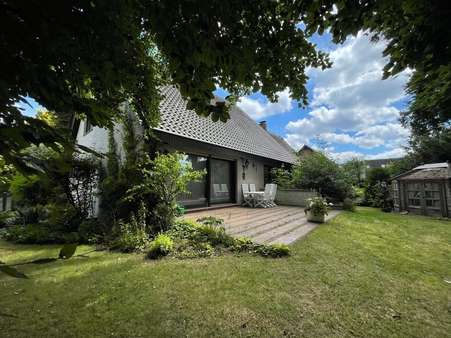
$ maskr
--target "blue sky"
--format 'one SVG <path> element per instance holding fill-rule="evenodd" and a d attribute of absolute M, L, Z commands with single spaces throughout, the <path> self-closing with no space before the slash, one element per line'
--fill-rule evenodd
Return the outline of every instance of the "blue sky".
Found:
<path fill-rule="evenodd" d="M 247 114 L 257 121 L 266 120 L 271 131 L 283 136 L 291 146 L 298 150 L 304 143 L 321 148 L 340 162 L 356 157 L 369 159 L 399 157 L 404 155 L 404 148 L 410 133 L 399 124 L 399 114 L 405 107 L 408 99 L 404 91 L 405 85 L 410 75 L 409 70 L 387 80 L 382 80 L 382 68 L 388 61 L 381 56 L 386 42 L 371 43 L 368 35 L 361 32 L 355 37 L 350 37 L 341 45 L 332 44 L 330 36 L 326 33 L 322 36 L 315 35 L 310 39 L 320 49 L 329 53 L 334 66 L 324 71 L 310 68 L 307 72 L 309 79 L 307 86 L 309 93 L 309 105 L 305 108 L 299 108 L 298 101 L 291 99 L 288 89 L 280 93 L 278 102 L 270 103 L 260 92 L 242 98 L 238 104 Z M 30 105 L 21 104 L 26 115 L 33 116 L 40 107 L 34 100 L 29 99 Z M 219 88 L 215 94 L 224 97 L 229 94 Z"/>
<path fill-rule="evenodd" d="M 399 124 L 399 114 L 405 107 L 408 99 L 404 91 L 405 86 L 411 71 L 406 71 L 393 78 L 382 80 L 382 68 L 388 61 L 381 56 L 386 42 L 371 43 L 368 35 L 361 32 L 355 37 L 349 37 L 343 45 L 336 45 L 331 42 L 330 35 L 314 36 L 311 40 L 322 50 L 329 52 L 334 65 L 326 71 L 311 69 L 307 72 L 310 78 L 307 86 L 309 93 L 309 105 L 305 108 L 299 108 L 297 101 L 291 99 L 288 90 L 281 92 L 277 103 L 270 103 L 260 92 L 242 98 L 238 105 L 253 118 L 257 121 L 266 120 L 270 130 L 282 136 L 297 150 L 305 143 L 322 148 L 333 157 L 342 162 L 354 157 L 365 158 L 385 158 L 402 156 L 410 132 Z M 223 97 L 226 93 L 220 89 L 216 93 Z"/>

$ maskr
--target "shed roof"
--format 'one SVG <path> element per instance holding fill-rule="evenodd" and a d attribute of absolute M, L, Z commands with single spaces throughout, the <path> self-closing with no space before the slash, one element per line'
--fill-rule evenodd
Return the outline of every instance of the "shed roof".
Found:
<path fill-rule="evenodd" d="M 444 162 L 445 163 L 435 163 L 422 165 L 415 168 L 394 178 L 394 179 L 405 180 L 436 180 L 451 179 L 451 169 L 448 163 Z"/>
<path fill-rule="evenodd" d="M 433 163 L 421 165 L 417 167 L 414 168 L 414 170 L 417 169 L 417 170 L 422 169 L 441 168 L 448 168 L 448 164 L 447 162 L 443 162 L 441 163 Z"/>
<path fill-rule="evenodd" d="M 405 176 L 398 178 L 401 180 L 441 180 L 450 178 L 450 176 L 447 168 L 435 168 L 431 169 L 427 169 L 419 170 Z"/>
<path fill-rule="evenodd" d="M 225 123 L 220 121 L 214 122 L 209 118 L 199 116 L 192 110 L 187 109 L 187 103 L 182 97 L 179 91 L 174 86 L 166 86 L 161 90 L 164 97 L 160 105 L 160 112 L 161 120 L 159 126 L 155 129 L 164 132 L 215 145 L 271 159 L 288 163 L 294 163 L 296 159 L 295 154 L 284 146 L 278 141 L 268 132 L 262 128 L 244 112 L 235 106 L 231 108 L 230 115 L 230 119 Z"/>

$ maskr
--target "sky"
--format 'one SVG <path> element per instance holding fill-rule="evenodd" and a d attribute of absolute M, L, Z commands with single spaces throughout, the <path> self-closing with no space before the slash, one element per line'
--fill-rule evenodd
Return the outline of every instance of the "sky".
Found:
<path fill-rule="evenodd" d="M 298 102 L 290 98 L 289 89 L 279 93 L 279 102 L 271 103 L 260 92 L 240 98 L 239 107 L 256 121 L 266 120 L 269 130 L 282 136 L 296 150 L 305 144 L 321 149 L 341 163 L 353 158 L 370 159 L 400 157 L 404 155 L 404 147 L 407 143 L 410 132 L 399 124 L 400 113 L 406 106 L 408 99 L 404 89 L 411 72 L 407 70 L 396 76 L 382 81 L 382 70 L 388 60 L 381 55 L 386 42 L 373 43 L 367 34 L 361 32 L 355 37 L 349 37 L 343 45 L 332 44 L 330 35 L 314 36 L 311 40 L 320 49 L 329 53 L 333 66 L 325 71 L 318 69 L 309 69 L 307 73 L 309 77 L 307 88 L 309 92 L 309 106 L 303 109 L 298 107 Z M 222 89 L 217 89 L 217 95 L 226 95 Z"/>
<path fill-rule="evenodd" d="M 386 80 L 382 80 L 382 70 L 388 60 L 381 55 L 385 45 L 384 40 L 373 44 L 367 34 L 360 32 L 357 36 L 348 38 L 343 44 L 337 45 L 331 42 L 330 34 L 312 36 L 311 40 L 320 49 L 329 53 L 333 66 L 327 70 L 307 69 L 309 80 L 307 84 L 309 104 L 306 108 L 300 108 L 297 101 L 292 99 L 288 89 L 280 92 L 278 102 L 271 103 L 260 92 L 241 98 L 238 106 L 257 122 L 266 120 L 270 131 L 280 135 L 296 150 L 305 144 L 321 149 L 341 163 L 353 158 L 369 159 L 401 157 L 405 152 L 404 147 L 407 143 L 410 132 L 399 124 L 399 114 L 406 106 L 408 99 L 404 89 L 411 72 L 407 70 Z M 21 104 L 26 115 L 33 116 L 41 107 L 34 100 L 27 98 L 31 105 Z M 229 94 L 219 87 L 214 94 L 224 97 Z"/>

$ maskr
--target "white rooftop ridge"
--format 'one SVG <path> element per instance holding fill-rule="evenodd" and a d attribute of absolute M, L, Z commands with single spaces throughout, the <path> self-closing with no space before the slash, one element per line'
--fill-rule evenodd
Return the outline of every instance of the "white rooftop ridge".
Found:
<path fill-rule="evenodd" d="M 160 104 L 160 123 L 156 130 L 203 142 L 246 153 L 288 163 L 294 163 L 296 160 L 295 154 L 275 140 L 271 134 L 262 128 L 244 112 L 235 106 L 230 109 L 230 119 L 224 123 L 220 121 L 214 123 L 210 117 L 202 117 L 186 107 L 187 103 L 176 88 L 172 86 L 166 86 L 162 88 L 162 93 L 165 97 Z"/>
<path fill-rule="evenodd" d="M 446 168 L 448 167 L 448 163 L 447 162 L 443 162 L 441 163 L 435 163 L 425 164 L 414 168 L 413 170 L 430 169 L 442 168 Z"/>

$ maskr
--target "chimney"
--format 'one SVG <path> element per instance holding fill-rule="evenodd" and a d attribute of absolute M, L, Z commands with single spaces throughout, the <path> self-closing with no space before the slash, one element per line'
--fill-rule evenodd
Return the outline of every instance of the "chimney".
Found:
<path fill-rule="evenodd" d="M 263 120 L 265 121 L 260 121 L 259 123 L 260 127 L 264 129 L 265 130 L 267 130 L 267 121 Z"/>

